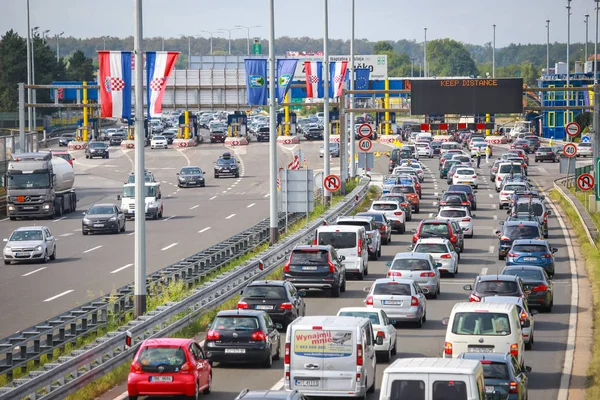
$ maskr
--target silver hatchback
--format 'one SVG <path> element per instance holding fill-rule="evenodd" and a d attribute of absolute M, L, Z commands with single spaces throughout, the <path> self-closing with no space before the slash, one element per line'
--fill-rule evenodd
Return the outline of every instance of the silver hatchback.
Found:
<path fill-rule="evenodd" d="M 393 323 L 402 322 L 416 322 L 419 329 L 426 321 L 426 300 L 424 291 L 416 284 L 414 280 L 408 279 L 382 278 L 384 279 L 377 279 L 371 287 L 365 300 L 366 307 L 383 309 Z"/>
<path fill-rule="evenodd" d="M 437 298 L 441 290 L 440 280 L 440 273 L 438 269 L 442 264 L 435 261 L 431 255 L 427 253 L 420 253 L 409 252 L 405 253 L 399 253 L 394 257 L 393 261 L 386 264 L 389 268 L 387 275 L 390 278 L 410 279 L 417 283 L 426 295 L 433 299 Z"/>

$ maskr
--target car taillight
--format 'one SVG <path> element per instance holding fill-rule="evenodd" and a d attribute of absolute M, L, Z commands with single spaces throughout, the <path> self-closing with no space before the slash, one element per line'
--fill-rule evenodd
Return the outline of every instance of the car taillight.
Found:
<path fill-rule="evenodd" d="M 220 334 L 218 331 L 214 330 L 209 330 L 206 336 L 206 340 L 219 340 L 220 338 Z"/>
<path fill-rule="evenodd" d="M 388 271 L 387 276 L 402 276 L 401 272 L 397 271 Z"/>
<path fill-rule="evenodd" d="M 481 300 L 481 298 L 479 296 L 472 294 L 469 297 L 469 302 L 480 302 Z"/>
<path fill-rule="evenodd" d="M 285 345 L 284 356 L 284 364 L 289 365 L 290 363 L 290 354 L 291 356 L 290 347 L 290 343 L 286 343 Z"/>
<path fill-rule="evenodd" d="M 435 273 L 433 272 L 424 272 L 419 275 L 422 277 L 435 277 Z"/>
<path fill-rule="evenodd" d="M 253 332 L 251 335 L 251 339 L 255 341 L 265 341 L 267 340 L 267 336 L 266 335 L 262 330 L 260 330 Z"/>
<path fill-rule="evenodd" d="M 401 206 L 403 207 L 407 207 L 410 205 L 407 203 L 401 203 Z"/>
<path fill-rule="evenodd" d="M 385 339 L 386 337 L 385 332 L 381 331 L 378 331 L 377 333 L 377 337 L 382 337 L 382 339 Z"/>
<path fill-rule="evenodd" d="M 413 240 L 412 238 L 413 243 L 416 243 L 417 242 L 419 238 L 419 234 L 417 233 L 413 235 Z"/>
<path fill-rule="evenodd" d="M 497 181 L 502 181 L 502 180 L 501 176 L 497 176 Z"/>
<path fill-rule="evenodd" d="M 417 297 L 413 296 L 411 296 L 411 306 L 417 306 L 419 305 L 419 301 Z"/>
<path fill-rule="evenodd" d="M 514 381 L 511 381 L 509 384 L 509 393 L 512 394 L 518 394 L 518 383 Z"/>
<path fill-rule="evenodd" d="M 356 361 L 356 365 L 358 366 L 362 366 L 363 364 L 363 349 L 362 344 L 357 344 L 356 351 L 357 356 Z"/>
<path fill-rule="evenodd" d="M 388 162 L 391 164 L 393 164 L 393 161 L 391 160 Z"/>
<path fill-rule="evenodd" d="M 523 312 L 520 315 L 520 320 L 523 321 L 528 317 L 527 313 L 525 311 L 521 311 Z"/>
<path fill-rule="evenodd" d="M 393 213 L 395 214 L 393 215 L 400 216 L 403 214 L 402 211 L 397 211 Z"/>
<path fill-rule="evenodd" d="M 358 256 L 361 256 L 362 254 L 362 243 L 359 237 L 357 240 L 358 254 Z M 332 271 L 331 270 L 331 261 L 330 263 L 330 272 L 334 272 Z"/>
<path fill-rule="evenodd" d="M 291 310 L 293 309 L 293 305 L 290 303 L 283 303 L 280 305 L 280 309 L 284 309 Z"/>
<path fill-rule="evenodd" d="M 190 362 L 186 362 L 181 366 L 180 370 L 182 374 L 188 374 L 193 372 L 195 368 L 194 369 L 194 365 Z"/>
<path fill-rule="evenodd" d="M 473 175 L 472 178 L 477 178 L 477 175 Z"/>
<path fill-rule="evenodd" d="M 461 205 L 469 205 L 469 202 L 461 202 Z"/>
<path fill-rule="evenodd" d="M 317 240 L 316 237 L 313 241 L 313 245 L 317 245 L 318 243 L 317 244 Z"/>
<path fill-rule="evenodd" d="M 500 194 L 503 196 L 507 196 L 509 194 L 506 192 L 502 191 Z"/>
<path fill-rule="evenodd" d="M 508 257 L 517 257 L 518 255 L 519 254 L 513 253 L 508 253 Z"/>
<path fill-rule="evenodd" d="M 131 363 L 130 368 L 130 372 L 135 373 L 141 373 L 142 371 L 142 366 L 136 361 L 135 361 Z"/>
<path fill-rule="evenodd" d="M 464 218 L 460 221 L 463 222 L 470 222 L 471 220 L 471 218 Z"/>
<path fill-rule="evenodd" d="M 509 237 L 503 236 L 499 238 L 501 239 L 499 240 L 504 241 L 509 241 L 510 239 Z"/>
<path fill-rule="evenodd" d="M 544 218 L 544 222 L 547 223 L 547 212 L 544 212 L 543 216 Z"/>
<path fill-rule="evenodd" d="M 445 342 L 444 350 L 444 354 L 448 355 L 452 355 L 453 354 L 452 343 L 448 342 Z"/>
<path fill-rule="evenodd" d="M 452 258 L 451 254 L 447 253 L 443 254 L 440 257 L 440 258 L 445 259 L 450 259 Z"/>
<path fill-rule="evenodd" d="M 366 299 L 366 305 L 373 305 L 373 296 L 369 295 Z"/>
<path fill-rule="evenodd" d="M 545 285 L 540 285 L 535 287 L 531 290 L 534 292 L 540 292 L 547 291 L 548 287 Z"/>
<path fill-rule="evenodd" d="M 249 305 L 245 302 L 240 302 L 242 301 L 238 302 L 237 307 L 239 309 L 248 309 L 249 307 Z"/>
<path fill-rule="evenodd" d="M 552 258 L 553 255 L 550 253 L 546 253 L 548 254 L 544 254 L 543 257 L 548 258 Z"/>
<path fill-rule="evenodd" d="M 517 357 L 518 357 L 519 353 L 519 348 L 517 343 L 513 343 L 515 344 L 511 344 L 510 348 L 510 352 L 512 356 Z"/>

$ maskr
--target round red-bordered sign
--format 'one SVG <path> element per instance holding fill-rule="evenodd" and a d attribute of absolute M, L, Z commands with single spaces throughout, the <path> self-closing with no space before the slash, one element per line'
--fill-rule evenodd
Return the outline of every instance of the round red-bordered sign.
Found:
<path fill-rule="evenodd" d="M 366 138 L 363 138 L 359 140 L 358 145 L 359 149 L 364 152 L 368 152 L 372 147 L 372 141 Z"/>
<path fill-rule="evenodd" d="M 577 153 L 577 147 L 575 144 L 571 143 L 568 143 L 564 145 L 563 149 L 563 153 L 567 158 L 575 157 Z"/>
<path fill-rule="evenodd" d="M 589 173 L 585 173 L 578 176 L 577 181 L 577 186 L 580 190 L 585 191 L 592 190 L 595 186 L 595 181 L 594 177 L 590 174 Z"/>
<path fill-rule="evenodd" d="M 371 136 L 373 131 L 372 127 L 368 124 L 361 124 L 358 129 L 358 132 L 359 136 L 363 138 L 367 138 Z"/>
<path fill-rule="evenodd" d="M 576 122 L 570 122 L 570 123 L 566 125 L 566 131 L 568 135 L 572 137 L 576 136 L 580 133 L 581 129 L 580 125 Z"/>
<path fill-rule="evenodd" d="M 336 175 L 331 174 L 333 175 L 328 175 L 324 180 L 324 188 L 328 191 L 333 192 L 338 191 L 341 185 L 341 181 L 340 178 Z"/>

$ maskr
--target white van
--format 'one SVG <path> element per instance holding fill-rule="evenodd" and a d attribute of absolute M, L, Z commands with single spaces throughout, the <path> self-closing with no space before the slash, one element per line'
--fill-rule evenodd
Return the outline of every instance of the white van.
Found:
<path fill-rule="evenodd" d="M 513 304 L 497 303 L 464 302 L 455 304 L 448 320 L 444 319 L 442 323 L 447 323 L 447 329 L 443 354 L 443 358 L 456 358 L 460 354 L 466 352 L 489 353 L 493 352 L 500 353 L 509 353 L 519 360 L 520 365 L 524 366 L 524 343 L 521 325 L 517 307 Z"/>
<path fill-rule="evenodd" d="M 161 190 L 159 182 L 145 182 L 145 216 L 154 219 L 162 218 L 164 210 Z M 117 200 L 121 200 L 121 208 L 124 213 L 126 218 L 134 218 L 136 213 L 135 206 L 135 183 L 127 183 L 123 185 L 123 194 L 117 196 Z"/>
<path fill-rule="evenodd" d="M 343 264 L 347 274 L 357 274 L 359 280 L 363 280 L 364 276 L 368 275 L 369 243 L 370 239 L 367 238 L 365 228 L 361 226 L 341 225 L 331 225 L 318 227 L 315 234 L 315 245 L 331 245 L 336 251 L 341 258 L 343 255 Z"/>
<path fill-rule="evenodd" d="M 512 173 L 513 175 L 522 174 L 524 172 L 520 163 L 508 162 L 498 164 L 498 170 L 496 174 L 495 181 L 495 187 L 497 192 L 500 192 L 504 183 L 503 181 Z"/>
<path fill-rule="evenodd" d="M 483 369 L 479 360 L 429 358 L 399 358 L 384 370 L 379 400 L 433 400 L 442 399 L 465 400 L 486 400 Z"/>
<path fill-rule="evenodd" d="M 362 397 L 375 390 L 376 370 L 376 357 L 375 344 L 382 341 L 381 337 L 375 338 L 370 319 L 345 316 L 309 316 L 298 318 L 288 325 L 285 344 L 284 369 L 284 388 L 289 391 L 296 390 L 308 396 L 345 397 Z"/>

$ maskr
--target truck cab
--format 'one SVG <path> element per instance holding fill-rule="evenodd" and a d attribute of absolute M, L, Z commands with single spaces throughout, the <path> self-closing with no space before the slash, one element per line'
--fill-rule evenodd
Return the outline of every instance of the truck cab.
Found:
<path fill-rule="evenodd" d="M 156 220 L 163 217 L 163 203 L 160 182 L 145 182 L 144 190 L 145 192 L 145 217 L 149 217 Z M 127 219 L 133 219 L 136 213 L 135 206 L 135 183 L 127 183 L 123 185 L 123 194 L 118 196 L 117 199 L 121 201 L 121 208 Z"/>

